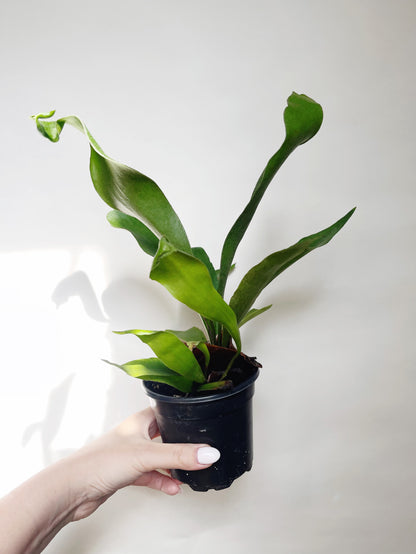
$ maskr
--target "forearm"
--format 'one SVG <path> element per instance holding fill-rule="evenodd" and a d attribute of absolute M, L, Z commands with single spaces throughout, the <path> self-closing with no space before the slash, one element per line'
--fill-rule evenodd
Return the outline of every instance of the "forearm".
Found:
<path fill-rule="evenodd" d="M 0 500 L 0 551 L 9 554 L 39 554 L 53 538 L 60 529 L 73 520 L 73 514 L 83 500 L 72 493 L 70 486 L 71 478 L 69 464 L 65 461 L 60 461 L 37 474 Z"/>

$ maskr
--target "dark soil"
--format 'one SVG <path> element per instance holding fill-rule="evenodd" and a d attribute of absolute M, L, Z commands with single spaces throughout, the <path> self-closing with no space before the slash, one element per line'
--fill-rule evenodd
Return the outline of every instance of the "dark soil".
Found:
<path fill-rule="evenodd" d="M 208 383 L 223 380 L 223 375 L 229 363 L 235 354 L 237 350 L 209 344 L 207 346 L 210 353 L 210 362 L 208 368 L 204 368 L 204 358 L 202 353 L 197 349 L 194 350 L 194 354 L 198 361 L 206 377 Z M 225 378 L 228 384 L 220 390 L 230 389 L 242 383 L 253 375 L 257 369 L 263 367 L 254 357 L 250 357 L 241 352 L 234 361 L 232 367 Z M 211 393 L 220 392 L 217 390 L 211 391 Z"/>

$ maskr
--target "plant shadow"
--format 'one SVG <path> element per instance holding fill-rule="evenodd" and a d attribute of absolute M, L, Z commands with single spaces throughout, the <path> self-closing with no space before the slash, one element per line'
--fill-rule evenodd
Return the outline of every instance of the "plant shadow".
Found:
<path fill-rule="evenodd" d="M 45 466 L 51 464 L 54 460 L 54 456 L 52 452 L 51 445 L 54 439 L 57 435 L 62 422 L 72 382 L 76 374 L 72 374 L 67 377 L 57 386 L 53 389 L 49 395 L 44 419 L 38 422 L 33 423 L 26 428 L 22 436 L 22 446 L 26 446 L 36 433 L 39 433 L 42 451 L 43 462 Z"/>

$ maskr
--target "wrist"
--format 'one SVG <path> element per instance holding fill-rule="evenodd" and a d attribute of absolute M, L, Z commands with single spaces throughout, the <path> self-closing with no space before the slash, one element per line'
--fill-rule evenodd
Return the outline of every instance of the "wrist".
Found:
<path fill-rule="evenodd" d="M 71 471 L 66 462 L 62 460 L 45 469 L 25 482 L 0 501 L 0 510 L 2 514 L 0 520 L 0 544 L 11 554 L 35 554 L 40 553 L 62 527 L 73 520 L 73 515 L 76 511 L 78 504 L 77 498 L 73 493 L 71 483 Z"/>
<path fill-rule="evenodd" d="M 82 478 L 82 474 L 76 460 L 71 455 L 57 462 L 44 470 L 46 475 L 50 480 L 50 486 L 56 500 L 56 517 L 65 519 L 68 524 L 71 521 L 74 513 L 77 509 L 86 499 L 86 493 L 87 487 Z"/>
<path fill-rule="evenodd" d="M 101 504 L 110 496 L 114 493 L 114 489 L 106 487 L 103 479 L 98 470 L 105 467 L 108 455 L 99 448 L 97 450 L 92 443 L 62 460 L 64 468 L 64 474 L 67 475 L 68 484 L 67 493 L 67 506 L 70 507 L 70 513 L 71 521 L 76 521 L 84 518 L 90 515 Z"/>

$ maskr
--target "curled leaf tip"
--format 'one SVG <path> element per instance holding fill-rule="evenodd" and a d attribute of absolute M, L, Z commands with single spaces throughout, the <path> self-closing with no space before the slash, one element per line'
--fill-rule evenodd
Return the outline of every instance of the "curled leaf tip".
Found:
<path fill-rule="evenodd" d="M 38 130 L 42 135 L 48 139 L 53 142 L 57 142 L 63 127 L 64 123 L 63 121 L 49 121 L 48 119 L 52 117 L 55 113 L 55 110 L 51 110 L 48 114 L 41 113 L 30 117 L 35 121 Z"/>
<path fill-rule="evenodd" d="M 49 112 L 45 114 L 43 113 L 35 114 L 30 117 L 36 121 L 39 119 L 47 119 L 51 117 L 55 114 L 56 110 L 54 109 Z"/>
<path fill-rule="evenodd" d="M 308 141 L 317 133 L 322 123 L 323 117 L 323 111 L 321 105 L 306 95 L 293 92 L 291 96 L 287 99 L 287 106 L 284 112 L 284 120 L 286 128 L 286 140 L 295 147 Z"/>

